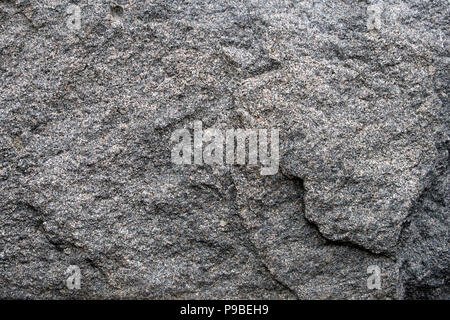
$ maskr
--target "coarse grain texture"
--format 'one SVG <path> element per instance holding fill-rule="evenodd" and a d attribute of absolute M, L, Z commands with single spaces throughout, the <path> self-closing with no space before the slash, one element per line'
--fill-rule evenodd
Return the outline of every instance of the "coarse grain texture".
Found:
<path fill-rule="evenodd" d="M 150 299 L 449 299 L 449 133 L 448 68 L 449 4 L 447 0 L 371 1 L 339 0 L 188 0 L 116 1 L 72 0 L 0 0 L 0 298 L 53 299 L 133 298 Z M 171 134 L 175 129 L 192 128 L 195 120 L 203 121 L 203 128 L 278 128 L 280 132 L 280 171 L 274 176 L 262 176 L 256 166 L 175 165 L 171 161 Z M 80 266 L 82 277 L 80 290 L 69 290 L 65 284 L 69 265 Z M 382 270 L 380 291 L 367 289 L 367 266 L 376 265 Z M 80 29 L 73 26 L 71 5 L 80 8 Z"/>

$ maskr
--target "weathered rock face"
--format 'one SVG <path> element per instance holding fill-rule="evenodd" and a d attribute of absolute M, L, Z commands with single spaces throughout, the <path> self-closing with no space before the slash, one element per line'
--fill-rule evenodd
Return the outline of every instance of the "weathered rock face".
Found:
<path fill-rule="evenodd" d="M 302 1 L 166 1 L 57 1 L 0 0 L 0 298 L 177 298 L 360 299 L 449 298 L 449 202 L 448 1 L 373 1 L 314 0 Z M 204 128 L 278 128 L 280 132 L 280 163 L 277 175 L 262 176 L 258 167 L 243 165 L 177 165 L 171 162 L 171 134 L 178 129 L 192 129 L 195 120 L 202 121 Z M 70 290 L 66 285 L 68 266 L 79 266 L 82 276 L 80 290 Z M 376 265 L 381 269 L 381 289 L 367 288 L 367 267 Z"/>

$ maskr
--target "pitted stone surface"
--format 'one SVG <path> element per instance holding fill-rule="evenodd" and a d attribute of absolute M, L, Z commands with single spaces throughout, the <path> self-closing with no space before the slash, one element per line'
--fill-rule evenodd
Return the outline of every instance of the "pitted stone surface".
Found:
<path fill-rule="evenodd" d="M 335 0 L 279 1 L 89 1 L 48 0 L 42 1 L 2 0 L 0 8 L 0 298 L 138 298 L 359 299 L 448 298 L 448 200 L 448 13 L 448 1 L 340 1 Z M 180 128 L 192 129 L 194 121 L 202 120 L 204 128 L 278 128 L 280 132 L 280 169 L 275 176 L 261 176 L 259 168 L 244 166 L 175 165 L 171 161 L 171 133 Z M 69 290 L 65 283 L 69 265 L 79 265 L 82 275 L 81 289 Z M 366 284 L 370 264 L 382 269 L 382 289 L 370 291 Z M 70 5 L 80 8 L 79 30 L 70 10 Z"/>

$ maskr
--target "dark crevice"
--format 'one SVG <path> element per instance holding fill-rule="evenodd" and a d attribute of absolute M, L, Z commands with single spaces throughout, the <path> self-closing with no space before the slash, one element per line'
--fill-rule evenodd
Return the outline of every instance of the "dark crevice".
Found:
<path fill-rule="evenodd" d="M 395 256 L 388 253 L 382 252 L 378 253 L 370 250 L 358 244 L 349 241 L 341 240 L 333 240 L 328 238 L 322 234 L 318 225 L 312 221 L 310 221 L 304 214 L 303 217 L 307 223 L 312 229 L 316 231 L 320 238 L 324 240 L 326 245 L 337 245 L 364 252 L 372 256 L 377 257 L 383 257 L 395 262 L 396 260 Z M 296 185 L 302 190 L 303 194 L 307 192 L 304 186 L 304 179 L 296 176 L 289 173 L 280 166 L 280 171 L 283 176 L 287 179 L 294 182 L 295 186 Z M 303 214 L 305 211 L 305 203 L 303 198 L 302 204 L 303 210 Z"/>
<path fill-rule="evenodd" d="M 448 237 L 448 206 L 449 200 L 448 187 L 450 142 L 446 141 L 437 146 L 440 155 L 435 164 L 426 177 L 425 187 L 420 195 L 411 208 L 409 214 L 402 227 L 398 243 L 398 254 L 400 262 L 399 269 L 398 294 L 401 299 L 432 299 L 441 298 L 448 299 L 450 292 L 449 288 L 450 280 Z M 430 228 L 430 225 L 439 226 L 438 228 Z"/>
<path fill-rule="evenodd" d="M 297 299 L 300 300 L 300 298 L 296 291 L 291 288 L 286 284 L 283 281 L 279 280 L 277 276 L 271 272 L 267 265 L 264 262 L 262 257 L 261 259 L 262 265 L 264 269 L 265 272 L 270 275 L 273 280 L 274 281 L 281 287 L 285 290 L 287 291 Z"/>
<path fill-rule="evenodd" d="M 79 249 L 83 249 L 74 244 L 64 240 L 52 238 L 49 233 L 45 228 L 44 225 L 46 213 L 44 211 L 37 207 L 25 202 L 20 202 L 19 206 L 32 213 L 33 217 L 35 220 L 35 227 L 45 238 L 58 252 L 62 252 L 69 247 Z"/>
<path fill-rule="evenodd" d="M 434 165 L 432 170 L 430 170 L 424 179 L 425 183 L 424 184 L 425 186 L 420 194 L 411 206 L 407 216 L 404 221 L 402 225 L 398 240 L 397 241 L 397 246 L 401 246 L 402 242 L 405 237 L 405 230 L 410 226 L 413 214 L 417 207 L 421 205 L 428 192 L 429 193 L 432 192 L 433 185 L 436 181 L 438 176 L 443 176 L 448 175 L 448 170 L 450 158 L 450 141 L 446 141 L 436 147 L 443 155 L 446 151 L 447 156 L 441 156 L 441 158 L 436 159 L 435 165 Z M 446 203 L 441 203 L 444 205 Z"/>
<path fill-rule="evenodd" d="M 232 205 L 235 211 L 235 215 L 239 220 L 240 227 L 244 232 L 246 238 L 243 244 L 249 251 L 253 253 L 258 260 L 262 267 L 264 272 L 283 290 L 287 291 L 296 299 L 301 299 L 296 292 L 286 284 L 277 278 L 277 276 L 272 273 L 269 269 L 266 263 L 264 257 L 260 253 L 260 251 L 251 240 L 245 227 L 245 221 L 238 212 L 238 209 L 236 205 L 237 189 L 233 178 L 231 173 L 229 173 L 229 177 L 232 182 L 232 186 L 234 198 L 232 201 Z"/>
<path fill-rule="evenodd" d="M 346 247 L 353 250 L 357 250 L 365 253 L 373 257 L 382 257 L 394 262 L 398 261 L 395 255 L 384 252 L 377 253 L 370 250 L 358 244 L 349 241 L 341 240 L 333 240 L 328 238 L 324 236 L 317 225 L 313 222 L 309 220 L 305 217 L 305 219 L 309 226 L 315 230 L 320 237 L 320 238 L 324 240 L 326 245 L 337 245 L 342 247 Z"/>

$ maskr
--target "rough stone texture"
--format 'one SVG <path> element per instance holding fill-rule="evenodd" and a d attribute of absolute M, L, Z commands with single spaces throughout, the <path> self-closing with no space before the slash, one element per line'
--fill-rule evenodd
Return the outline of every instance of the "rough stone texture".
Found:
<path fill-rule="evenodd" d="M 449 8 L 447 0 L 374 1 L 326 0 L 180 1 L 0 0 L 0 298 L 101 298 L 396 299 L 419 298 L 449 299 L 449 166 L 448 38 Z M 194 120 L 202 120 L 204 127 L 231 128 L 280 128 L 280 170 L 276 176 L 261 176 L 258 168 L 245 166 L 172 165 L 170 136 L 175 129 L 192 128 Z M 83 273 L 81 290 L 69 290 L 65 285 L 67 266 L 78 265 Z M 366 285 L 368 265 L 378 265 L 382 271 L 382 289 L 370 291 Z M 71 3 L 81 7 L 81 30 L 69 29 L 67 8 Z M 369 4 L 381 6 L 380 25 L 367 27 Z"/>

